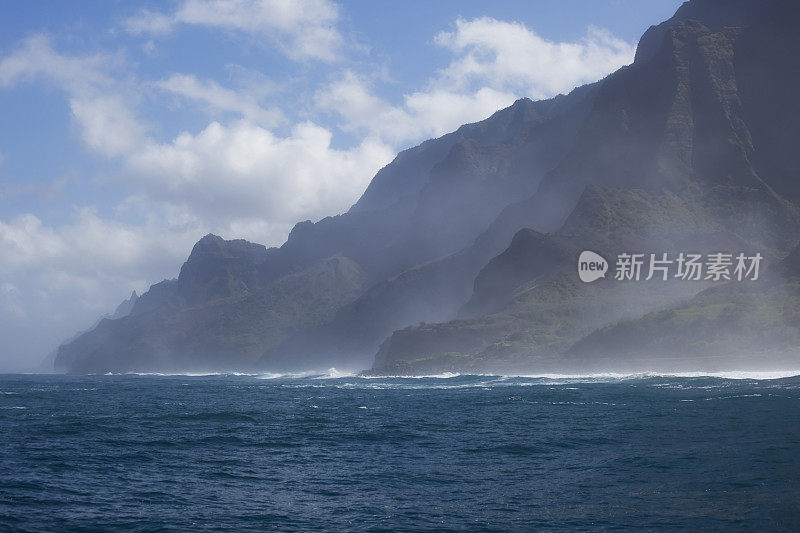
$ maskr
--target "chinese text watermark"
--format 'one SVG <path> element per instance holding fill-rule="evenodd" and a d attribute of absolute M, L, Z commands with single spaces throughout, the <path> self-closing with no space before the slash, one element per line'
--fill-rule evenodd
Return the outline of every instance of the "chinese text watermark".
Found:
<path fill-rule="evenodd" d="M 761 262 L 763 258 L 761 254 L 729 253 L 720 252 L 705 254 L 699 254 L 681 252 L 677 254 L 661 253 L 621 253 L 617 256 L 614 268 L 614 279 L 619 281 L 660 280 L 666 281 L 671 279 L 691 281 L 755 281 L 759 278 Z M 609 268 L 607 261 L 597 253 L 585 250 L 579 257 L 578 268 L 580 279 L 585 282 L 591 282 L 604 277 Z"/>

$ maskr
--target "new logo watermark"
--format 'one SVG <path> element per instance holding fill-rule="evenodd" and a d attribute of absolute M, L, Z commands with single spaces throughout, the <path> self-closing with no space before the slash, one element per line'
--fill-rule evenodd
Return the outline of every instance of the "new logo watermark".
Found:
<path fill-rule="evenodd" d="M 584 251 L 579 255 L 578 266 L 578 271 L 581 281 L 588 283 L 604 277 L 608 269 L 608 262 L 600 255 L 591 251 Z"/>
<path fill-rule="evenodd" d="M 681 252 L 677 254 L 662 253 L 640 254 L 621 253 L 616 257 L 614 279 L 620 281 L 634 281 L 655 279 L 665 281 L 672 279 L 691 281 L 756 281 L 760 273 L 760 265 L 763 258 L 761 254 L 748 255 L 744 253 L 726 253 L 722 252 L 703 254 Z M 578 273 L 581 281 L 589 283 L 605 277 L 610 265 L 602 256 L 592 251 L 583 251 L 578 258 Z"/>

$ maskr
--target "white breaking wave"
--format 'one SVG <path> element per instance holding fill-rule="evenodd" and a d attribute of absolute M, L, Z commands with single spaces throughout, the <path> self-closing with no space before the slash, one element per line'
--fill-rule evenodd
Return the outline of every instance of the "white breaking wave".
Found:
<path fill-rule="evenodd" d="M 551 379 L 558 380 L 578 380 L 582 379 L 599 380 L 609 379 L 616 380 L 622 380 L 643 379 L 660 377 L 669 378 L 693 378 L 712 377 L 726 379 L 741 379 L 766 380 L 779 379 L 800 376 L 800 370 L 781 370 L 779 371 L 733 371 L 711 372 L 696 371 L 688 372 L 652 372 L 630 373 L 603 373 L 581 374 L 542 374 L 520 375 L 507 375 L 503 377 L 512 378 Z"/>
<path fill-rule="evenodd" d="M 316 377 L 313 379 L 334 379 L 354 377 L 357 375 L 352 372 L 339 371 L 335 368 L 331 368 L 324 374 Z"/>
<path fill-rule="evenodd" d="M 419 380 L 423 379 L 440 380 L 450 380 L 456 378 L 477 378 L 488 379 L 490 383 L 498 383 L 503 381 L 524 379 L 531 380 L 548 380 L 554 382 L 571 382 L 590 381 L 595 382 L 632 380 L 654 378 L 698 378 L 709 377 L 736 380 L 773 380 L 800 376 L 800 370 L 740 371 L 727 371 L 713 372 L 697 371 L 675 372 L 649 372 L 627 373 L 606 372 L 581 374 L 553 373 L 529 374 L 480 374 L 445 372 L 439 374 L 417 375 L 365 376 L 355 372 L 338 370 L 334 368 L 330 368 L 325 371 L 317 370 L 277 373 L 263 372 L 259 373 L 235 372 L 146 372 L 105 373 L 106 376 L 123 376 L 127 375 L 144 376 L 174 376 L 191 377 L 236 376 L 252 377 L 265 380 L 282 379 L 310 379 L 321 380 L 351 378 L 362 380 Z M 485 381 L 473 385 L 486 384 Z"/>
<path fill-rule="evenodd" d="M 360 378 L 377 380 L 384 379 L 450 379 L 460 377 L 494 378 L 498 381 L 516 379 L 530 379 L 564 381 L 579 381 L 583 380 L 598 381 L 611 380 L 616 381 L 655 378 L 697 378 L 710 377 L 728 379 L 773 380 L 800 376 L 800 370 L 775 370 L 771 371 L 732 371 L 710 372 L 697 371 L 685 372 L 654 372 L 618 373 L 612 372 L 563 374 L 557 373 L 517 374 L 464 374 L 448 372 L 440 374 L 412 376 L 395 375 L 389 376 L 356 376 Z"/>
<path fill-rule="evenodd" d="M 340 371 L 335 368 L 330 368 L 326 371 L 320 371 L 316 370 L 312 371 L 277 373 L 267 373 L 255 374 L 256 378 L 268 380 L 277 379 L 335 379 L 355 377 L 356 373 L 350 372 Z"/>
<path fill-rule="evenodd" d="M 361 375 L 355 376 L 364 379 L 450 379 L 464 376 L 466 377 L 470 376 L 491 377 L 501 377 L 493 374 L 465 374 L 449 372 L 445 372 L 440 374 L 424 375 L 404 375 L 382 376 L 365 376 Z"/>
<path fill-rule="evenodd" d="M 112 372 L 107 372 L 103 374 L 98 374 L 92 373 L 86 375 L 95 376 L 99 375 L 110 376 L 146 376 L 169 377 L 201 377 L 224 376 L 249 376 L 256 377 L 262 375 L 259 373 L 252 373 L 229 371 L 207 371 L 203 372 L 122 372 L 118 373 Z"/>

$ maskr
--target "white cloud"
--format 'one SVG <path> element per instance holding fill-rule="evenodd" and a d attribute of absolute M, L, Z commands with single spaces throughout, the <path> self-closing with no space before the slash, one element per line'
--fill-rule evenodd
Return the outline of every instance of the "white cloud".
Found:
<path fill-rule="evenodd" d="M 438 84 L 455 89 L 465 89 L 476 83 L 510 89 L 534 99 L 550 97 L 582 84 L 595 81 L 633 60 L 636 46 L 616 38 L 606 30 L 590 27 L 585 37 L 577 42 L 554 42 L 546 40 L 520 23 L 502 21 L 485 17 L 471 20 L 458 19 L 455 31 L 438 33 L 434 41 L 459 56 L 440 72 Z"/>
<path fill-rule="evenodd" d="M 375 95 L 370 80 L 349 70 L 316 94 L 316 106 L 340 116 L 342 129 L 374 136 L 398 146 L 441 135 L 455 129 L 462 124 L 479 121 L 521 97 L 540 99 L 567 92 L 579 85 L 597 80 L 631 61 L 635 51 L 634 46 L 616 38 L 604 30 L 589 28 L 585 37 L 576 43 L 554 43 L 544 39 L 521 24 L 499 21 L 489 17 L 470 20 L 458 19 L 455 31 L 438 33 L 434 43 L 453 52 L 454 57 L 449 64 L 431 77 L 424 88 L 404 96 L 401 104 L 395 105 Z"/>
<path fill-rule="evenodd" d="M 110 67 L 119 66 L 120 57 L 109 54 L 95 54 L 84 56 L 65 56 L 54 51 L 50 38 L 44 35 L 34 35 L 22 41 L 17 51 L 0 62 L 0 86 L 6 87 L 21 81 L 34 81 L 38 78 L 48 79 L 66 88 L 71 92 L 81 92 L 93 87 L 102 86 L 108 87 L 114 85 L 114 81 L 106 72 Z"/>
<path fill-rule="evenodd" d="M 19 83 L 43 80 L 54 84 L 66 92 L 73 117 L 80 126 L 83 139 L 88 146 L 106 156 L 120 156 L 133 149 L 144 141 L 146 130 L 129 106 L 139 98 L 134 91 L 130 91 L 123 82 L 112 75 L 125 64 L 121 57 L 107 54 L 98 54 L 83 56 L 72 56 L 61 54 L 55 51 L 49 38 L 42 35 L 37 35 L 25 40 L 15 52 L 0 62 L 0 86 L 8 87 Z"/>
<path fill-rule="evenodd" d="M 166 79 L 156 82 L 156 87 L 174 94 L 207 106 L 211 112 L 231 112 L 249 120 L 270 127 L 279 124 L 286 120 L 280 109 L 273 107 L 266 109 L 259 104 L 260 94 L 249 91 L 236 91 L 222 87 L 213 80 L 202 81 L 193 75 L 181 74 L 175 74 Z"/>
<path fill-rule="evenodd" d="M 244 118 L 228 125 L 214 121 L 197 133 L 184 132 L 168 142 L 160 142 L 150 136 L 134 109 L 138 99 L 129 95 L 142 92 L 142 86 L 114 76 L 119 60 L 106 68 L 107 56 L 70 56 L 56 52 L 47 38 L 39 36 L 28 40 L 13 54 L 0 62 L 0 83 L 7 86 L 33 79 L 43 79 L 54 83 L 67 93 L 71 111 L 86 145 L 99 154 L 121 159 L 123 171 L 118 177 L 128 187 L 151 203 L 177 206 L 203 221 L 206 227 L 218 231 L 234 226 L 252 230 L 246 237 L 256 238 L 268 244 L 279 244 L 294 223 L 307 218 L 315 219 L 345 211 L 364 189 L 370 178 L 395 155 L 393 148 L 371 136 L 350 149 L 336 149 L 331 146 L 332 134 L 328 129 L 309 121 L 297 123 L 284 137 L 277 135 L 266 127 L 282 119 L 280 111 L 259 106 L 258 100 L 264 84 L 251 84 L 242 91 L 227 89 L 212 81 L 202 81 L 193 76 L 177 74 L 155 83 L 160 88 L 223 112 L 239 114 Z"/>
<path fill-rule="evenodd" d="M 6 221 L 0 221 L 0 246 L 4 251 L 0 263 L 0 276 L 11 276 L 34 269 L 51 268 L 70 270 L 87 274 L 112 271 L 129 273 L 145 265 L 164 264 L 157 258 L 170 257 L 171 262 L 185 254 L 185 250 L 177 251 L 170 241 L 176 234 L 186 230 L 186 226 L 171 226 L 166 219 L 152 220 L 145 226 L 130 225 L 116 220 L 100 217 L 94 209 L 83 208 L 76 211 L 70 222 L 57 226 L 46 226 L 35 214 L 23 214 Z"/>
<path fill-rule="evenodd" d="M 255 84 L 237 91 L 189 74 L 174 74 L 152 84 L 138 82 L 123 73 L 129 66 L 119 54 L 69 55 L 56 52 L 47 36 L 36 36 L 24 41 L 18 50 L 0 62 L 0 86 L 41 79 L 54 83 L 67 93 L 71 111 L 87 146 L 98 153 L 121 159 L 125 184 L 153 203 L 175 205 L 204 220 L 209 227 L 258 227 L 273 244 L 277 228 L 285 228 L 300 219 L 318 218 L 345 210 L 355 200 L 377 170 L 387 163 L 399 147 L 451 131 L 464 123 L 477 121 L 533 91 L 549 96 L 586 80 L 598 78 L 631 58 L 634 48 L 602 31 L 593 29 L 578 43 L 551 43 L 521 25 L 484 18 L 457 21 L 455 31 L 438 34 L 436 42 L 456 54 L 448 66 L 432 76 L 424 89 L 407 94 L 397 106 L 376 95 L 369 80 L 349 70 L 314 95 L 315 108 L 340 115 L 342 128 L 362 135 L 362 141 L 349 149 L 333 148 L 331 130 L 310 119 L 295 124 L 286 135 L 278 135 L 270 129 L 284 119 L 278 107 L 261 105 L 269 89 Z M 138 31 L 154 31 L 180 24 L 216 24 L 255 31 L 267 23 L 287 29 L 299 27 L 311 20 L 336 20 L 335 10 L 325 2 L 318 4 L 285 2 L 185 1 L 167 20 L 151 14 L 136 21 Z M 235 114 L 243 118 L 233 123 L 213 122 L 197 133 L 185 132 L 165 143 L 152 138 L 135 109 L 144 89 L 151 86 L 200 104 L 213 113 Z M 309 9 L 317 14 L 313 17 L 306 16 Z"/>
<path fill-rule="evenodd" d="M 431 122 L 430 126 L 434 135 L 438 136 L 454 130 L 460 125 L 484 119 L 493 113 L 513 103 L 518 96 L 512 93 L 491 87 L 482 87 L 474 92 L 465 94 L 439 89 L 423 92 L 416 92 L 405 97 L 405 107 L 416 117 L 427 117 Z"/>
<path fill-rule="evenodd" d="M 123 156 L 145 143 L 145 128 L 138 119 L 133 111 L 128 107 L 128 103 L 124 97 L 112 94 L 90 94 L 88 95 L 73 95 L 70 99 L 70 108 L 75 119 L 81 125 L 84 142 L 92 149 L 106 156 Z"/>
<path fill-rule="evenodd" d="M 284 54 L 293 59 L 302 60 L 308 59 L 331 61 L 338 59 L 343 40 L 336 27 L 339 16 L 337 5 L 329 0 L 184 0 L 175 11 L 168 13 L 145 11 L 125 22 L 125 28 L 133 34 L 167 35 L 180 25 L 193 25 L 244 33 L 258 39 L 267 38 L 278 46 Z"/>
<path fill-rule="evenodd" d="M 370 135 L 398 147 L 409 143 L 440 136 L 457 128 L 463 124 L 477 121 L 485 118 L 494 112 L 513 103 L 516 97 L 513 93 L 499 90 L 489 87 L 482 87 L 472 93 L 463 93 L 432 87 L 427 91 L 420 91 L 404 96 L 402 105 L 395 106 L 374 94 L 369 82 L 348 71 L 343 77 L 318 92 L 315 99 L 317 106 L 340 116 L 342 120 L 341 127 L 345 130 Z"/>
<path fill-rule="evenodd" d="M 197 134 L 183 133 L 168 144 L 150 144 L 147 148 L 128 157 L 126 167 L 128 175 L 141 184 L 151 198 L 185 206 L 191 211 L 217 223 L 223 220 L 242 222 L 247 219 L 262 219 L 270 223 L 290 227 L 293 223 L 306 218 L 319 218 L 345 210 L 363 190 L 374 173 L 391 160 L 394 151 L 388 146 L 369 138 L 350 150 L 338 150 L 331 147 L 331 131 L 309 121 L 296 125 L 288 136 L 280 137 L 258 125 L 243 120 L 227 126 L 214 122 Z"/>
<path fill-rule="evenodd" d="M 103 218 L 93 209 L 79 209 L 65 224 L 47 225 L 35 214 L 25 214 L 0 222 L 0 321 L 0 337 L 5 340 L 0 352 L 0 367 L 35 365 L 41 357 L 67 337 L 91 324 L 101 315 L 111 311 L 134 289 L 141 291 L 151 283 L 174 276 L 192 245 L 205 231 L 199 221 L 163 216 L 154 212 L 141 224 L 127 224 L 111 218 Z"/>

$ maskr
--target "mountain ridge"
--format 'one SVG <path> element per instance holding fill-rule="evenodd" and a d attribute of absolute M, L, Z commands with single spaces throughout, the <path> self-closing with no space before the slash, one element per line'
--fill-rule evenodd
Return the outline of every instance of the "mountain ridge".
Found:
<path fill-rule="evenodd" d="M 673 252 L 686 247 L 709 251 L 723 247 L 761 251 L 771 262 L 783 257 L 797 244 L 800 157 L 792 142 L 775 133 L 778 127 L 790 139 L 800 140 L 800 110 L 790 88 L 799 86 L 797 59 L 785 49 L 800 50 L 797 33 L 798 7 L 785 0 L 735 0 L 727 11 L 722 0 L 693 0 L 684 4 L 670 20 L 646 30 L 633 63 L 599 81 L 545 101 L 521 99 L 487 119 L 404 151 L 378 173 L 357 202 L 344 214 L 296 224 L 283 246 L 274 248 L 207 235 L 196 244 L 177 278 L 156 284 L 136 299 L 128 316 L 105 322 L 59 349 L 58 358 L 74 371 L 159 367 L 284 370 L 336 366 L 395 374 L 559 367 L 574 344 L 598 330 L 691 300 L 707 286 L 682 284 L 627 286 L 604 280 L 588 286 L 578 283 L 573 267 L 580 248 L 593 249 L 609 257 L 626 250 Z"/>
<path fill-rule="evenodd" d="M 722 245 L 737 249 L 759 249 L 774 260 L 797 242 L 798 207 L 774 192 L 785 177 L 773 174 L 762 177 L 749 161 L 762 145 L 754 142 L 742 115 L 753 102 L 740 103 L 736 81 L 750 82 L 745 73 L 735 71 L 736 59 L 743 51 L 739 39 L 760 32 L 759 23 L 786 35 L 798 20 L 796 7 L 791 9 L 792 17 L 778 17 L 766 12 L 752 28 L 722 28 L 715 34 L 700 22 L 690 19 L 673 23 L 661 40 L 661 50 L 609 76 L 598 93 L 594 108 L 573 150 L 559 166 L 545 176 L 536 194 L 521 204 L 520 212 L 533 213 L 526 226 L 585 241 L 587 249 L 601 250 L 611 257 L 622 251 L 676 251 L 681 245 L 711 252 Z M 524 296 L 507 302 L 506 309 L 498 314 L 492 308 L 481 318 L 422 325 L 395 332 L 382 346 L 371 373 L 434 373 L 462 368 L 483 372 L 517 371 L 521 368 L 567 371 L 577 368 L 576 360 L 560 361 L 558 356 L 587 333 L 586 322 L 598 328 L 621 319 L 623 313 L 610 312 L 622 302 L 629 306 L 634 295 L 615 289 L 602 294 L 589 287 L 580 287 L 572 273 L 547 290 L 518 283 Z M 636 299 L 650 299 L 665 307 L 692 296 L 693 288 L 684 286 L 667 299 L 644 284 Z M 548 204 L 562 220 L 546 225 Z M 597 318 L 581 312 L 605 301 Z M 787 3 L 776 2 L 771 8 L 786 13 Z M 519 275 L 530 278 L 536 266 L 531 265 Z M 762 42 L 748 43 L 763 50 L 771 41 Z M 780 72 L 771 72 L 767 79 L 781 79 Z M 563 316 L 551 316 L 560 309 Z"/>

